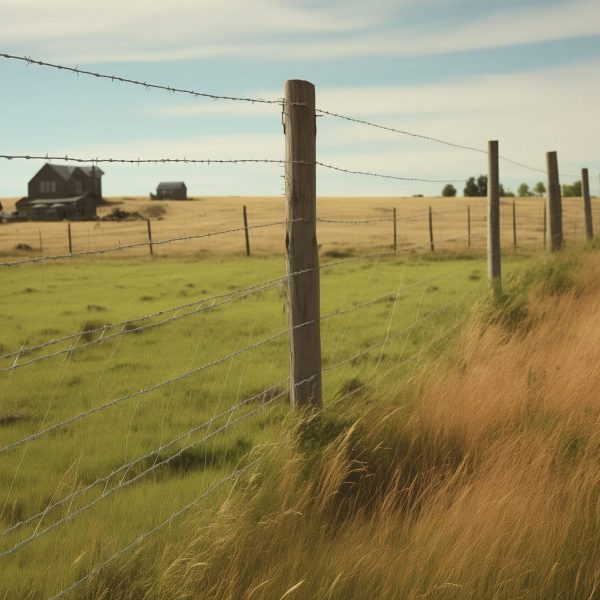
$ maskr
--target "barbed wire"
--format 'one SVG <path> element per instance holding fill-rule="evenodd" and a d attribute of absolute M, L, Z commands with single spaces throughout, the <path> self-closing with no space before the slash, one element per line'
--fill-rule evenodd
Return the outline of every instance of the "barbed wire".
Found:
<path fill-rule="evenodd" d="M 316 161 L 316 165 L 320 166 L 327 169 L 349 174 L 350 174 L 381 178 L 404 181 L 431 183 L 459 183 L 464 181 L 464 179 L 456 180 L 445 179 L 443 180 L 412 177 L 398 176 L 366 171 L 354 170 L 340 167 L 318 161 Z"/>
<path fill-rule="evenodd" d="M 184 440 L 189 438 L 199 431 L 210 428 L 213 423 L 260 399 L 265 399 L 261 406 L 269 404 L 280 398 L 288 392 L 289 388 L 281 390 L 281 386 L 287 384 L 289 377 L 237 403 L 228 409 L 202 423 L 191 428 L 182 434 L 161 445 L 157 448 L 127 463 L 122 465 L 78 490 L 71 493 L 57 501 L 49 504 L 41 511 L 23 520 L 16 523 L 0 532 L 0 537 L 4 537 L 28 525 L 38 519 L 42 519 L 53 510 L 68 503 L 99 485 L 110 481 L 115 475 L 128 470 Z M 231 421 L 226 427 L 217 431 L 223 431 L 235 423 Z M 270 393 L 279 391 L 275 396 Z M 200 441 L 206 441 L 205 437 Z"/>
<path fill-rule="evenodd" d="M 341 316 L 382 301 L 386 297 L 380 297 L 373 300 L 345 309 L 330 312 L 315 319 L 295 325 L 230 353 L 218 359 L 211 361 L 200 366 L 137 391 L 126 394 L 75 415 L 30 435 L 8 444 L 0 448 L 0 454 L 4 453 L 35 441 L 65 426 L 81 420 L 93 414 L 99 413 L 125 401 L 144 395 L 186 379 L 201 372 L 219 365 L 244 353 L 254 350 L 287 334 L 307 326 L 322 322 L 334 317 Z M 441 243 L 466 238 L 464 236 L 438 241 Z M 380 253 L 377 255 L 390 254 L 388 253 Z M 349 262 L 350 260 L 337 262 Z"/>
<path fill-rule="evenodd" d="M 69 586 L 53 596 L 50 600 L 58 600 L 77 588 L 107 566 L 150 537 L 170 524 L 179 517 L 195 507 L 205 498 L 228 482 L 237 480 L 240 476 L 260 461 L 260 457 L 250 463 L 212 485 L 204 492 L 194 500 L 177 511 L 152 529 L 139 536 L 132 542 L 115 553 L 108 559 L 93 568 L 92 570 Z"/>
<path fill-rule="evenodd" d="M 27 56 L 21 56 L 4 53 L 0 53 L 0 58 L 24 62 L 27 66 L 32 65 L 41 66 L 73 73 L 79 76 L 80 75 L 92 76 L 96 78 L 110 80 L 114 82 L 124 83 L 143 87 L 146 89 L 156 89 L 166 91 L 172 94 L 178 93 L 198 97 L 202 97 L 214 100 L 222 100 L 251 103 L 252 104 L 281 104 L 281 99 L 267 99 L 248 97 L 241 97 L 215 94 L 180 88 L 131 79 L 115 75 L 105 74 L 81 69 L 77 66 L 71 67 L 34 59 Z"/>
<path fill-rule="evenodd" d="M 43 343 L 22 348 L 4 355 L 0 356 L 0 361 L 18 357 L 54 345 L 72 340 L 77 340 L 86 335 L 93 335 L 99 333 L 103 336 L 80 345 L 74 346 L 21 363 L 14 362 L 10 367 L 0 368 L 0 373 L 7 372 L 38 362 L 76 351 L 92 345 L 99 344 L 119 336 L 142 331 L 146 329 L 160 326 L 185 317 L 197 314 L 199 309 L 169 319 L 143 326 L 127 329 L 125 327 L 129 324 L 143 321 L 194 306 L 213 303 L 202 310 L 209 310 L 233 301 L 271 288 L 283 283 L 289 279 L 316 270 L 322 270 L 337 267 L 352 262 L 387 256 L 395 253 L 391 252 L 372 253 L 335 261 L 324 263 L 315 268 L 304 269 L 293 273 L 226 293 L 212 296 L 207 298 L 162 310 L 151 314 L 124 320 L 92 329 L 79 331 L 57 339 L 53 339 Z M 120 333 L 104 337 L 102 333 L 118 327 L 125 328 Z M 219 304 L 214 304 L 215 300 L 227 299 Z"/>

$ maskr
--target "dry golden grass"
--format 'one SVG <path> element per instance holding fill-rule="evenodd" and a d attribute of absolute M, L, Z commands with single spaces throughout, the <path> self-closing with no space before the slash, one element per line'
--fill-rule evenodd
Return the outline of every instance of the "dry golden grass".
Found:
<path fill-rule="evenodd" d="M 486 223 L 486 200 L 478 198 L 321 198 L 318 202 L 318 216 L 323 219 L 352 220 L 390 218 L 393 206 L 398 210 L 398 242 L 400 247 L 427 246 L 429 242 L 427 209 L 431 205 L 434 211 L 434 232 L 438 249 L 460 249 L 466 246 L 467 224 L 467 205 L 471 205 L 473 245 L 482 247 L 485 243 Z M 153 236 L 156 241 L 242 227 L 242 206 L 247 204 L 250 226 L 285 220 L 284 197 L 207 197 L 183 202 L 171 201 L 151 201 L 146 198 L 113 198 L 98 211 L 102 217 L 116 207 L 137 212 L 152 219 Z M 24 222 L 0 227 L 0 253 L 6 256 L 25 255 L 15 251 L 16 244 L 29 244 L 33 255 L 40 254 L 40 231 L 44 254 L 62 254 L 68 251 L 66 223 Z M 77 252 L 147 241 L 146 223 L 140 220 L 124 222 L 85 222 L 72 224 L 73 250 Z M 389 247 L 392 242 L 392 222 L 385 221 L 361 226 L 320 223 L 318 229 L 319 240 L 324 251 L 354 248 L 374 248 Z M 197 253 L 242 254 L 245 250 L 244 235 L 241 231 L 226 235 L 165 245 L 156 248 L 157 254 L 164 256 L 183 256 Z M 518 245 L 541 247 L 543 231 L 543 200 L 539 198 L 517 198 Z M 253 254 L 283 253 L 284 225 L 255 229 L 250 232 Z M 583 209 L 581 199 L 564 199 L 564 226 L 567 239 L 583 238 Z M 512 200 L 506 198 L 502 203 L 503 245 L 512 247 Z M 146 247 L 119 253 L 120 256 L 148 256 Z M 3 200 L 4 210 L 12 210 L 16 199 Z M 594 202 L 596 222 L 600 222 L 600 205 Z"/>
<path fill-rule="evenodd" d="M 266 454 L 260 469 L 230 496 L 210 526 L 200 516 L 187 522 L 178 541 L 160 551 L 147 549 L 104 572 L 87 590 L 91 598 L 192 598 L 269 600 L 275 598 L 384 599 L 592 599 L 600 596 L 600 341 L 600 259 L 595 252 L 572 277 L 568 260 L 540 264 L 525 304 L 523 286 L 512 289 L 510 300 L 482 308 L 480 317 L 461 336 L 458 356 L 442 356 L 414 381 L 372 384 L 352 407 L 305 422 Z"/>

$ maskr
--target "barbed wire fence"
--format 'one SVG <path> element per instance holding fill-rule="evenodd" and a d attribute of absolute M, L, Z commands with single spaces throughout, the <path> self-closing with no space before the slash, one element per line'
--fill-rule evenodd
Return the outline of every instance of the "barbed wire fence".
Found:
<path fill-rule="evenodd" d="M 2 153 L 1 160 L 59 160 L 81 164 L 255 164 L 285 167 L 287 219 L 196 234 L 153 239 L 148 226 L 148 239 L 99 248 L 0 261 L 5 269 L 29 268 L 81 258 L 96 258 L 136 249 L 161 247 L 182 242 L 234 235 L 251 231 L 286 228 L 287 274 L 171 307 L 23 345 L 0 350 L 0 377 L 12 378 L 13 374 L 34 372 L 39 365 L 74 360 L 80 355 L 119 343 L 122 339 L 182 322 L 270 290 L 283 290 L 287 303 L 288 326 L 186 370 L 133 391 L 127 391 L 91 407 L 87 402 L 79 412 L 48 424 L 43 420 L 37 430 L 23 435 L 4 436 L 0 446 L 0 457 L 22 451 L 13 483 L 26 452 L 44 438 L 49 443 L 76 426 L 129 401 L 150 397 L 155 391 L 175 389 L 177 385 L 288 338 L 290 346 L 290 375 L 253 393 L 169 439 L 60 496 L 47 499 L 35 510 L 1 527 L 0 561 L 6 560 L 60 528 L 69 526 L 89 511 L 200 446 L 223 435 L 254 416 L 271 412 L 287 398 L 296 407 L 323 408 L 322 376 L 349 365 L 358 365 L 365 356 L 382 350 L 397 340 L 404 339 L 428 321 L 442 318 L 476 292 L 477 288 L 418 316 L 413 322 L 394 331 L 392 327 L 393 310 L 384 336 L 361 347 L 355 354 L 329 363 L 321 359 L 321 325 L 347 315 L 363 314 L 374 307 L 395 306 L 401 294 L 473 271 L 473 265 L 491 261 L 494 244 L 500 247 L 500 221 L 512 220 L 513 247 L 535 243 L 538 250 L 548 241 L 553 250 L 563 246 L 563 213 L 567 235 L 573 226 L 573 238 L 583 237 L 584 206 L 564 211 L 552 180 L 559 174 L 551 168 L 542 169 L 505 157 L 488 150 L 383 125 L 315 107 L 313 86 L 307 82 L 287 81 L 285 98 L 273 99 L 227 96 L 157 84 L 55 64 L 0 52 L 0 58 L 124 84 L 212 100 L 281 106 L 286 144 L 285 159 L 253 158 L 228 159 L 75 157 Z M 443 180 L 352 169 L 317 160 L 315 141 L 316 115 L 336 119 L 487 156 L 490 162 L 487 212 L 479 214 L 474 207 L 426 211 L 398 216 L 395 209 L 389 217 L 357 219 L 319 217 L 316 206 L 316 168 L 348 175 L 430 183 L 458 183 L 466 179 Z M 491 249 L 487 255 L 475 255 L 464 265 L 409 283 L 395 282 L 390 291 L 323 313 L 320 308 L 321 273 L 341 269 L 350 264 L 373 265 L 418 252 L 436 252 L 442 247 L 470 249 L 487 241 Z M 50 597 L 61 599 L 82 586 L 104 569 L 196 507 L 211 494 L 248 473 L 261 459 L 250 456 L 224 477 L 217 479 L 196 497 L 73 580 Z M 499 160 L 549 176 L 549 208 L 540 205 L 539 215 L 519 214 L 516 204 L 499 203 L 497 168 Z M 328 226 L 362 226 L 389 224 L 390 238 L 380 244 L 384 249 L 321 263 L 317 243 L 317 228 Z M 422 223 L 423 243 L 398 243 L 397 224 Z M 517 233 L 520 221 L 543 236 L 518 240 Z M 363 382 L 335 398 L 334 405 L 360 392 L 368 385 Z M 405 362 L 419 356 L 413 352 L 377 376 L 384 377 Z M 447 228 L 464 234 L 443 236 L 444 225 L 435 220 L 444 214 Z M 501 274 L 490 272 L 493 285 Z"/>

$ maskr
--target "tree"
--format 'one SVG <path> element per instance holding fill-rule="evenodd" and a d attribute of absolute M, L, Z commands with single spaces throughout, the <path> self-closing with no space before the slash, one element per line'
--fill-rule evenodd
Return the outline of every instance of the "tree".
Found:
<path fill-rule="evenodd" d="M 532 195 L 531 192 L 527 183 L 522 183 L 518 188 L 517 194 L 518 192 L 519 197 L 527 197 Z"/>
<path fill-rule="evenodd" d="M 562 195 L 565 197 L 582 197 L 582 181 L 577 181 L 570 185 L 566 184 L 562 186 Z"/>
<path fill-rule="evenodd" d="M 478 192 L 477 196 L 483 197 L 487 196 L 487 176 L 483 175 L 480 175 L 477 179 L 477 184 Z"/>
<path fill-rule="evenodd" d="M 540 196 L 544 195 L 546 191 L 546 188 L 543 182 L 540 181 L 535 185 L 534 190 L 535 193 Z"/>
<path fill-rule="evenodd" d="M 478 187 L 474 177 L 470 177 L 466 182 L 464 190 L 464 197 L 473 197 L 478 195 Z"/>
<path fill-rule="evenodd" d="M 457 189 L 451 184 L 447 184 L 443 189 L 442 192 L 442 196 L 445 197 L 455 197 L 457 193 Z"/>

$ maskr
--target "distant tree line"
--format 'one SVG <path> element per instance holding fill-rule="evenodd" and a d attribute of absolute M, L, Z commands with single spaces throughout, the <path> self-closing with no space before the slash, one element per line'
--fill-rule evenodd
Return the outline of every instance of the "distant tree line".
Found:
<path fill-rule="evenodd" d="M 487 184 L 488 178 L 484 174 L 477 177 L 471 177 L 466 181 L 463 193 L 465 197 L 487 197 Z M 546 186 L 542 181 L 538 181 L 531 189 L 527 183 L 521 183 L 517 190 L 517 196 L 522 197 L 543 196 L 546 192 Z M 562 186 L 562 193 L 563 197 L 582 197 L 582 185 L 581 181 L 577 181 L 572 184 L 566 184 Z M 455 186 L 451 184 L 447 184 L 442 191 L 442 197 L 455 197 L 458 191 Z M 506 189 L 500 183 L 500 197 L 513 197 L 516 195 L 511 191 Z"/>

